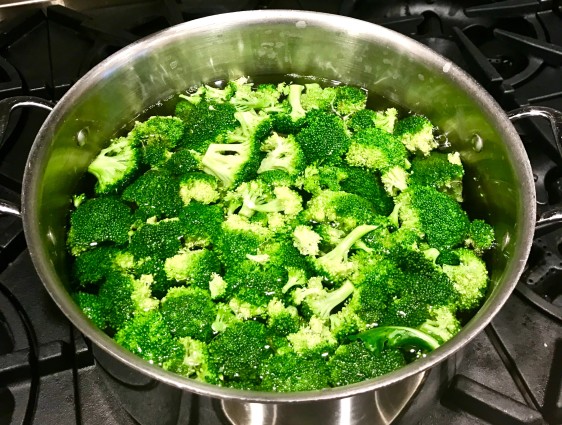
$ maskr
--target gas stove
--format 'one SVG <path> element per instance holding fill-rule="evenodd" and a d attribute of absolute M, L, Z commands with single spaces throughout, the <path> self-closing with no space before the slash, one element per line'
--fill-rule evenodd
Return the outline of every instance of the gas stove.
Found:
<path fill-rule="evenodd" d="M 562 111 L 562 8 L 556 0 L 457 1 L 453 0 L 340 0 L 233 0 L 91 1 L 10 1 L 0 4 L 0 99 L 18 95 L 35 95 L 56 102 L 81 76 L 106 57 L 134 41 L 162 29 L 203 16 L 247 9 L 300 9 L 340 14 L 379 24 L 414 38 L 458 64 L 480 82 L 506 111 L 526 105 L 550 106 Z M 442 399 L 419 421 L 419 425 L 538 424 L 562 424 L 562 227 L 554 226 L 536 236 L 527 267 L 511 298 L 489 326 L 466 347 L 464 358 Z M 20 220 L 10 217 L 0 217 L 0 425 L 132 425 L 136 423 L 108 392 L 89 345 L 52 302 L 35 273 L 25 243 Z M 549 124 L 540 120 L 518 121 L 517 125 L 535 173 L 539 215 L 562 206 L 562 161 Z M 14 111 L 0 147 L 0 199 L 18 202 L 27 154 L 47 112 L 27 109 Z M 229 424 L 214 401 L 194 396 L 189 417 L 179 419 L 177 424 L 210 425 Z"/>

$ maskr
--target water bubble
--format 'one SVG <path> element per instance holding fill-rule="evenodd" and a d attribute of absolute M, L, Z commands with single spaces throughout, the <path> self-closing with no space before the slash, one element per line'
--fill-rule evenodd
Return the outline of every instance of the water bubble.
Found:
<path fill-rule="evenodd" d="M 483 148 L 484 141 L 483 140 L 478 134 L 474 134 L 471 139 L 471 143 L 474 151 L 476 152 L 480 152 Z"/>
<path fill-rule="evenodd" d="M 88 134 L 89 136 L 89 131 L 88 127 L 85 127 L 78 132 L 76 136 L 76 141 L 78 146 L 81 147 L 85 145 L 87 140 Z"/>

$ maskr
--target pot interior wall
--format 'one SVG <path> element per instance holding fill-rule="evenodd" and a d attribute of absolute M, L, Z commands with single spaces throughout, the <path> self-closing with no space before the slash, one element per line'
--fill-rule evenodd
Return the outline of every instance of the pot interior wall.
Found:
<path fill-rule="evenodd" d="M 511 268 L 520 266 L 508 262 L 516 253 L 524 231 L 517 223 L 521 223 L 524 209 L 522 198 L 531 199 L 527 169 L 520 169 L 519 147 L 506 145 L 507 134 L 514 131 L 501 120 L 477 92 L 467 92 L 463 86 L 466 82 L 457 69 L 445 60 L 427 59 L 428 52 L 412 41 L 400 38 L 390 31 L 363 22 L 345 20 L 353 25 L 342 26 L 339 17 L 323 18 L 322 25 L 306 17 L 278 20 L 274 12 L 257 17 L 245 16 L 244 22 L 213 17 L 177 27 L 140 44 L 131 46 L 115 55 L 78 82 L 60 102 L 43 127 L 30 156 L 24 210 L 27 221 L 26 235 L 39 245 L 34 250 L 34 260 L 48 286 L 64 285 L 66 275 L 65 232 L 70 197 L 76 190 L 88 164 L 116 132 L 151 105 L 198 83 L 235 78 L 245 75 L 263 77 L 290 74 L 313 76 L 361 86 L 400 104 L 409 110 L 425 114 L 446 133 L 455 150 L 460 150 L 467 169 L 465 184 L 466 207 L 476 216 L 488 219 L 496 228 L 499 244 L 490 258 L 493 288 L 497 288 Z M 40 258 L 42 253 L 49 253 L 47 258 Z"/>

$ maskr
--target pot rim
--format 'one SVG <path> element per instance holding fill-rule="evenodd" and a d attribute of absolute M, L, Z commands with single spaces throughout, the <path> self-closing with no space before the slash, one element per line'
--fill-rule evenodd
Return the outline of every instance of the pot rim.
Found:
<path fill-rule="evenodd" d="M 259 10 L 227 13 L 198 19 L 171 27 L 129 45 L 98 64 L 69 89 L 50 114 L 39 131 L 30 152 L 23 180 L 22 199 L 22 215 L 25 234 L 31 258 L 45 288 L 68 319 L 91 341 L 106 352 L 132 368 L 164 383 L 198 394 L 218 398 L 250 402 L 273 403 L 287 403 L 337 399 L 379 389 L 420 373 L 444 360 L 455 353 L 482 331 L 497 313 L 511 294 L 522 272 L 531 247 L 535 222 L 535 191 L 530 163 L 517 133 L 505 113 L 490 95 L 470 76 L 453 63 L 419 42 L 389 29 L 353 18 L 318 12 L 282 10 Z M 446 73 L 450 81 L 465 91 L 473 94 L 473 99 L 492 117 L 503 140 L 509 140 L 514 162 L 518 165 L 523 207 L 521 214 L 521 240 L 515 251 L 501 283 L 487 300 L 482 308 L 456 336 L 428 355 L 389 374 L 352 385 L 305 392 L 285 393 L 239 390 L 200 382 L 163 370 L 119 346 L 110 337 L 100 330 L 82 313 L 60 281 L 45 253 L 39 248 L 42 244 L 39 229 L 39 219 L 34 203 L 40 190 L 41 177 L 36 167 L 44 162 L 50 134 L 50 122 L 64 116 L 70 104 L 105 74 L 125 62 L 127 58 L 149 51 L 164 39 L 173 39 L 202 31 L 209 27 L 260 24 L 265 22 L 293 22 L 297 25 L 318 25 L 336 31 L 348 32 L 372 42 L 385 41 L 409 51 L 416 51 L 427 64 Z M 486 314 L 481 314 L 485 305 Z"/>

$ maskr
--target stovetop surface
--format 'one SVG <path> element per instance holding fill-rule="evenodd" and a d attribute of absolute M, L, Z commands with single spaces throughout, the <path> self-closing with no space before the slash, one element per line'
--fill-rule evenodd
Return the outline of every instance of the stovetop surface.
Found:
<path fill-rule="evenodd" d="M 0 99 L 16 95 L 30 94 L 56 101 L 94 65 L 126 45 L 160 29 L 203 16 L 237 10 L 272 8 L 313 10 L 346 15 L 380 24 L 415 38 L 457 63 L 474 77 L 489 91 L 506 111 L 525 105 L 549 106 L 562 110 L 562 9 L 556 1 L 542 0 L 473 1 L 435 0 L 428 1 L 306 0 L 223 0 L 163 1 L 93 2 L 58 2 L 74 8 L 59 5 L 10 9 L 0 26 Z M 464 359 L 444 396 L 418 424 L 424 425 L 531 424 L 562 424 L 562 229 L 556 228 L 535 240 L 526 270 L 512 297 L 488 327 L 466 347 Z M 89 345 L 57 309 L 35 273 L 27 250 L 20 220 L 10 217 L 0 217 L 0 425 L 131 425 L 135 423 L 108 392 L 94 362 Z M 548 123 L 532 120 L 517 125 L 534 169 L 539 214 L 562 204 L 562 163 Z M 39 128 L 47 115 L 44 110 L 16 110 L 0 148 L 0 199 L 18 202 L 27 154 Z M 197 398 L 198 411 L 182 424 L 220 425 L 221 421 L 211 400 Z"/>

